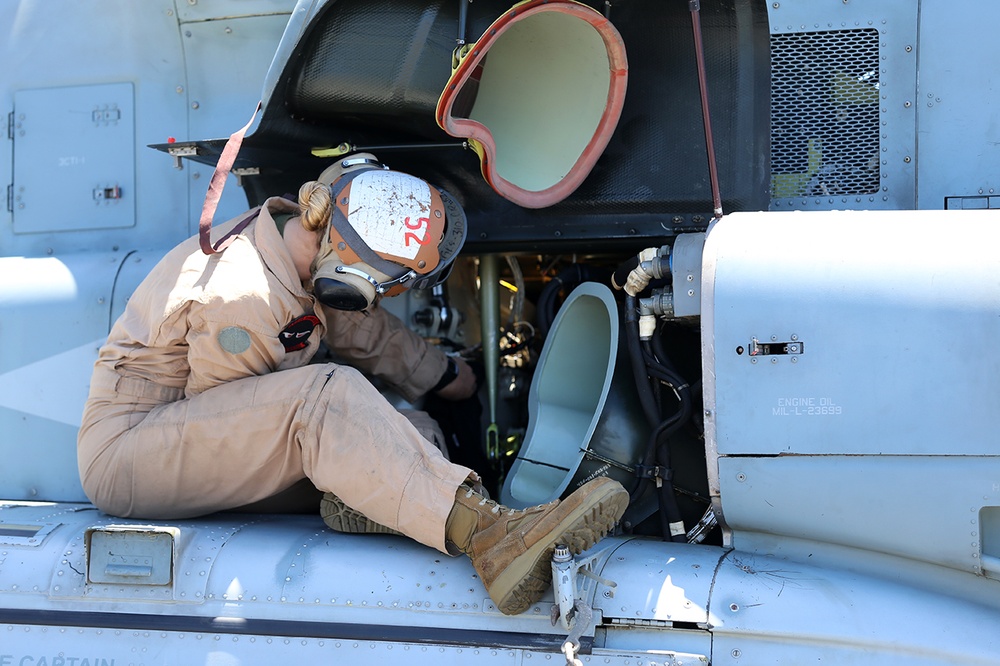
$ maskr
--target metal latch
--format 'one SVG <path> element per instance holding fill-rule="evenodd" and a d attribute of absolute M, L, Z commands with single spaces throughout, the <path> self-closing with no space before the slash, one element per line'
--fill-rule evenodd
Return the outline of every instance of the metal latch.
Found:
<path fill-rule="evenodd" d="M 108 525 L 89 528 L 85 534 L 85 544 L 87 556 L 87 582 L 92 583 L 120 583 L 136 585 L 157 586 L 170 585 L 173 579 L 175 543 L 180 531 L 174 527 L 134 525 Z"/>
<path fill-rule="evenodd" d="M 804 346 L 802 342 L 797 340 L 782 342 L 776 341 L 766 342 L 762 342 L 755 338 L 753 338 L 749 346 L 749 356 L 800 355 L 804 353 Z"/>
<path fill-rule="evenodd" d="M 105 200 L 115 200 L 120 199 L 122 195 L 121 188 L 117 185 L 106 187 L 98 187 L 93 190 L 93 198 L 98 201 Z"/>

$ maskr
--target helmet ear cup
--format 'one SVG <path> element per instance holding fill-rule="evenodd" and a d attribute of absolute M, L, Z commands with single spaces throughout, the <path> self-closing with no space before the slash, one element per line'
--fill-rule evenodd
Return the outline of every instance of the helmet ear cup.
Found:
<path fill-rule="evenodd" d="M 314 280 L 313 287 L 314 295 L 324 305 L 339 310 L 358 311 L 366 309 L 370 304 L 369 299 L 355 287 L 337 279 L 321 277 Z"/>

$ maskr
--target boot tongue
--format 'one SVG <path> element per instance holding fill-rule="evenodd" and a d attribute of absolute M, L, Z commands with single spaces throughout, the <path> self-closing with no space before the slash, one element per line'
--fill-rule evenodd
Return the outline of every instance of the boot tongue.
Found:
<path fill-rule="evenodd" d="M 445 529 L 445 537 L 448 547 L 453 546 L 462 553 L 470 554 L 472 538 L 479 529 L 480 512 L 468 504 L 472 502 L 478 503 L 479 497 L 474 494 L 468 498 L 469 487 L 462 485 L 456 493 L 456 501 L 451 510 L 447 519 Z"/>

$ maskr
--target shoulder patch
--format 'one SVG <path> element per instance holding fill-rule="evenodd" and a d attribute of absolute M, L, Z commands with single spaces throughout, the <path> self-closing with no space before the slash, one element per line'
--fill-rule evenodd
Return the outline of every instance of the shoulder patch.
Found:
<path fill-rule="evenodd" d="M 315 315 L 307 314 L 294 319 L 279 333 L 279 338 L 287 353 L 307 348 L 309 338 L 316 326 L 320 324 L 320 320 Z"/>
<path fill-rule="evenodd" d="M 221 347 L 226 351 L 232 354 L 239 354 L 244 352 L 250 347 L 251 341 L 250 335 L 245 329 L 235 326 L 230 326 L 221 330 L 218 335 L 217 339 Z"/>

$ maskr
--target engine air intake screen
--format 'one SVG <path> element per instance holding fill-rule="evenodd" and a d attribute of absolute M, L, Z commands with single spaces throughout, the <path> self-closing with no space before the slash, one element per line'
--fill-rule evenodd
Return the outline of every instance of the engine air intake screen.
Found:
<path fill-rule="evenodd" d="M 879 189 L 879 37 L 876 28 L 771 35 L 771 132 L 772 198 L 875 194 Z"/>

